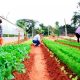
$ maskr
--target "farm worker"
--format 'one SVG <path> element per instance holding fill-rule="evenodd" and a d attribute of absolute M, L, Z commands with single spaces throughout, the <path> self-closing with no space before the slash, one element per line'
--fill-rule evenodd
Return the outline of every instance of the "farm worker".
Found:
<path fill-rule="evenodd" d="M 40 35 L 41 33 L 37 31 L 36 30 L 36 35 L 34 36 L 32 41 L 36 47 L 37 46 L 40 45 Z"/>
<path fill-rule="evenodd" d="M 2 20 L 0 18 L 0 44 L 1 46 L 3 41 L 2 36 L 2 25 L 1 27 Z"/>
<path fill-rule="evenodd" d="M 75 32 L 77 39 L 78 44 L 79 43 L 80 33 L 80 23 L 79 25 Z"/>

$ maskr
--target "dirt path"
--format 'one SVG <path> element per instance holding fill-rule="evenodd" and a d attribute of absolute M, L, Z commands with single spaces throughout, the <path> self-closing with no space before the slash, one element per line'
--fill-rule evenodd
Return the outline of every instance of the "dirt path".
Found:
<path fill-rule="evenodd" d="M 41 44 L 42 45 L 38 47 L 32 46 L 31 45 L 30 59 L 24 61 L 25 67 L 27 68 L 26 73 L 22 74 L 16 72 L 14 73 L 15 77 L 15 79 L 13 80 L 70 80 L 67 75 L 66 75 L 60 70 L 60 66 L 56 60 L 54 56 L 53 58 L 50 53 L 47 49 L 48 48 L 43 47 L 45 46 Z"/>
<path fill-rule="evenodd" d="M 44 55 L 42 51 L 42 48 L 40 47 L 34 47 L 34 45 L 32 48 L 32 52 L 31 52 L 34 56 L 35 54 L 34 59 L 34 63 L 32 67 L 31 72 L 29 75 L 30 76 L 30 80 L 50 80 L 49 75 L 46 68 L 46 64 L 44 63 L 46 63 L 44 59 Z"/>

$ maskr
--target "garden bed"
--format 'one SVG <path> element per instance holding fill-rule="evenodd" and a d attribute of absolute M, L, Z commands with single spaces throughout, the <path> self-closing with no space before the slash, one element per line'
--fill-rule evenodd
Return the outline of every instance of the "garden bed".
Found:
<path fill-rule="evenodd" d="M 60 62 L 61 60 L 62 63 L 60 64 L 65 63 L 64 67 L 66 64 L 67 66 L 67 71 L 71 73 L 72 76 L 77 76 L 77 74 L 80 75 L 79 72 L 80 71 L 79 66 L 80 65 L 79 62 L 79 57 L 80 51 L 78 49 L 72 48 L 68 46 L 62 45 L 58 43 L 54 42 L 50 40 L 46 40 L 45 38 L 44 42 L 47 47 L 55 54 L 52 54 L 57 56 L 59 60 L 57 61 Z M 73 72 L 74 72 L 74 73 L 73 74 Z M 75 73 L 76 73 L 76 74 L 75 75 Z"/>
<path fill-rule="evenodd" d="M 16 73 L 18 72 L 14 73 L 15 77 L 15 79 L 13 80 L 72 80 L 70 79 L 69 79 L 67 75 L 61 70 L 61 67 L 59 63 L 57 62 L 55 57 L 53 56 L 52 55 L 45 46 L 41 44 L 39 47 L 35 47 L 33 44 L 31 48 L 32 48 L 30 54 L 30 58 L 29 59 L 24 61 L 25 67 L 27 68 L 26 73 L 22 74 Z"/>

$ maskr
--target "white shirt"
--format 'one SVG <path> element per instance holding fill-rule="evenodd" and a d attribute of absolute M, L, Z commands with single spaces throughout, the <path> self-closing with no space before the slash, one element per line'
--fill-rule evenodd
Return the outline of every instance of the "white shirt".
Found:
<path fill-rule="evenodd" d="M 39 40 L 40 42 L 40 35 L 38 34 L 34 36 L 33 40 Z"/>

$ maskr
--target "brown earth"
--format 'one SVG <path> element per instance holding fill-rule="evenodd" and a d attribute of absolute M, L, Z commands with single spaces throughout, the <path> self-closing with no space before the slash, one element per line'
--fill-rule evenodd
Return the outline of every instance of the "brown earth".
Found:
<path fill-rule="evenodd" d="M 67 75 L 62 71 L 61 71 L 60 67 L 61 68 L 60 64 L 57 62 L 55 57 L 53 57 L 46 47 L 42 44 L 40 46 L 36 47 L 33 45 L 31 47 L 30 58 L 25 60 L 23 63 L 24 63 L 26 69 L 26 73 L 21 74 L 17 72 L 15 72 L 13 73 L 15 77 L 15 79 L 13 80 L 72 80 L 70 79 L 69 79 Z"/>

